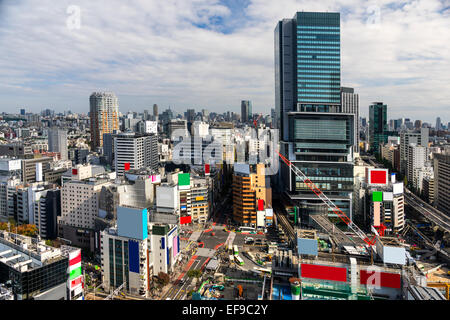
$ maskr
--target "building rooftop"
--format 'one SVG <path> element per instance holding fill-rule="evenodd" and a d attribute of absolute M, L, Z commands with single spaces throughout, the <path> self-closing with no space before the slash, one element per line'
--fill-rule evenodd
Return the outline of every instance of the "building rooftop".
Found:
<path fill-rule="evenodd" d="M 3 263 L 17 270 L 22 272 L 31 270 L 64 258 L 65 256 L 60 249 L 48 246 L 38 239 L 29 237 L 7 232 L 8 231 L 0 231 L 0 263 Z"/>

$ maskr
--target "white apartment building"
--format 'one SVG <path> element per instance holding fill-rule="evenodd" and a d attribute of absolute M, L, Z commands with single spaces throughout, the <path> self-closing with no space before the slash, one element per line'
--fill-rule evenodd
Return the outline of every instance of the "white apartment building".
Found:
<path fill-rule="evenodd" d="M 111 184 L 107 179 L 101 179 L 91 178 L 87 180 L 74 180 L 66 182 L 62 187 L 61 196 L 61 215 L 58 219 L 58 224 L 61 224 L 77 228 L 94 229 L 94 219 L 98 214 L 98 196 L 102 187 Z"/>
<path fill-rule="evenodd" d="M 411 143 L 408 147 L 407 156 L 406 174 L 409 183 L 411 183 L 416 190 L 418 187 L 418 170 L 416 170 L 424 167 L 427 159 L 427 147 L 425 147 L 414 144 Z"/>

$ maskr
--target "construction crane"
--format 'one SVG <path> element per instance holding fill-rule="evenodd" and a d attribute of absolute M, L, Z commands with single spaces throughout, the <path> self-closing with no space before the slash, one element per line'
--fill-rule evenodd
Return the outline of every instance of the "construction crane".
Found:
<path fill-rule="evenodd" d="M 365 233 L 347 217 L 345 213 L 328 198 L 307 176 L 290 161 L 279 152 L 277 152 L 280 157 L 293 172 L 293 173 L 305 183 L 327 207 L 333 211 L 355 234 L 364 241 L 367 245 L 372 247 L 376 242 L 376 235 L 370 240 Z"/>
<path fill-rule="evenodd" d="M 259 114 L 258 118 L 257 119 L 253 121 L 253 123 L 256 129 L 257 126 L 257 123 L 262 116 L 262 114 Z"/>

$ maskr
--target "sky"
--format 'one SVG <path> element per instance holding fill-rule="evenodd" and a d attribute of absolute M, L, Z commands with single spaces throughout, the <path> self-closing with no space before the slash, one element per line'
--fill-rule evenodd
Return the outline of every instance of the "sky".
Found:
<path fill-rule="evenodd" d="M 0 0 L 0 112 L 19 112 L 20 107 L 35 113 L 47 108 L 61 112 L 67 110 L 82 113 L 89 112 L 89 95 L 95 91 L 112 91 L 118 96 L 120 112 L 151 110 L 154 103 L 158 104 L 160 112 L 170 106 L 173 110 L 181 112 L 188 108 L 207 109 L 211 112 L 240 111 L 240 100 L 252 100 L 254 112 L 269 113 L 274 104 L 274 28 L 279 20 L 293 17 L 297 11 L 341 12 L 341 85 L 353 87 L 360 97 L 361 115 L 367 116 L 369 103 L 380 100 L 388 105 L 388 117 L 418 119 L 434 123 L 438 115 L 446 124 L 450 119 L 450 0 L 379 1 L 343 0 L 276 0 L 128 0 Z"/>

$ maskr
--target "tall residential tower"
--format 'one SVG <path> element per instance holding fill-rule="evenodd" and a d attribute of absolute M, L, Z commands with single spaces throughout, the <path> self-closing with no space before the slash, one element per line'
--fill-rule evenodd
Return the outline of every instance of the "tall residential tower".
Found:
<path fill-rule="evenodd" d="M 114 93 L 106 92 L 93 92 L 90 97 L 90 116 L 91 138 L 91 145 L 92 151 L 103 146 L 103 133 L 114 133 L 115 130 L 119 130 L 119 119 L 118 100 Z"/>

